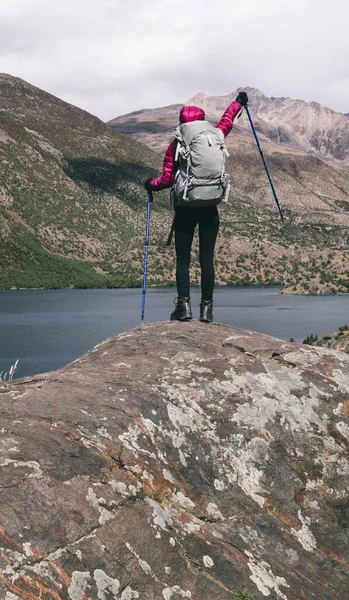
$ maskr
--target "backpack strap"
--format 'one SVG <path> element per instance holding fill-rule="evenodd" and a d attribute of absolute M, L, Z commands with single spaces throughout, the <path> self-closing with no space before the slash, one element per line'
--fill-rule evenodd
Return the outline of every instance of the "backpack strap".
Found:
<path fill-rule="evenodd" d="M 226 158 L 230 156 L 230 155 L 225 145 L 224 140 L 224 135 L 222 131 L 218 128 L 217 129 L 218 135 L 221 140 L 221 144 L 220 147 L 222 151 L 223 156 L 223 160 L 221 176 L 221 181 L 223 185 L 227 185 L 226 171 L 225 167 L 226 165 Z"/>
<path fill-rule="evenodd" d="M 179 128 L 178 126 L 175 130 L 175 138 L 177 141 L 175 156 L 175 162 L 179 161 L 178 160 L 179 155 L 181 147 L 184 143 L 184 140 L 179 130 Z"/>
<path fill-rule="evenodd" d="M 186 161 L 186 169 L 185 173 L 182 169 L 179 169 L 181 173 L 185 180 L 185 184 L 180 189 L 180 193 L 184 192 L 183 195 L 183 200 L 187 199 L 188 188 L 189 188 L 192 182 L 192 178 L 190 175 L 191 160 L 190 159 L 190 145 L 191 144 L 187 145 L 180 131 L 178 126 L 175 131 L 175 137 L 177 140 L 177 144 L 175 156 L 175 162 L 177 162 L 180 154 Z"/>
<path fill-rule="evenodd" d="M 186 147 L 187 149 L 189 148 L 189 150 L 187 150 L 187 156 L 186 155 L 187 166 L 185 176 L 185 184 L 184 189 L 183 200 L 187 200 L 188 187 L 191 185 L 192 181 L 192 177 L 190 177 L 189 173 L 191 165 L 190 154 L 190 148 Z"/>

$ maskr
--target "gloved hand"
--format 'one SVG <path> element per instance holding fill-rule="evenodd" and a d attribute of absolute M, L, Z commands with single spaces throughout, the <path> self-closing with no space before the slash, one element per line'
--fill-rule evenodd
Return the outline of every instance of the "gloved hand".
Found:
<path fill-rule="evenodd" d="M 238 96 L 236 97 L 236 101 L 238 102 L 244 107 L 247 105 L 248 101 L 248 97 L 246 93 L 247 92 L 241 91 L 243 92 L 239 92 Z"/>
<path fill-rule="evenodd" d="M 149 177 L 144 183 L 144 187 L 147 191 L 148 192 L 152 192 L 153 190 L 153 189 L 150 182 L 151 182 L 153 178 L 151 177 Z"/>

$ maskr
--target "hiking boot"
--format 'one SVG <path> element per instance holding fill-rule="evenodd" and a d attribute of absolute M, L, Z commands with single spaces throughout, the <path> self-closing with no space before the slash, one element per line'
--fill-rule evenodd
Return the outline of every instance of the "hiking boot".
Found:
<path fill-rule="evenodd" d="M 179 297 L 174 300 L 174 302 L 176 305 L 175 310 L 171 313 L 170 320 L 188 321 L 192 319 L 191 301 L 189 297 Z"/>
<path fill-rule="evenodd" d="M 212 322 L 213 320 L 213 301 L 208 301 L 202 300 L 200 304 L 200 321 L 205 322 Z"/>

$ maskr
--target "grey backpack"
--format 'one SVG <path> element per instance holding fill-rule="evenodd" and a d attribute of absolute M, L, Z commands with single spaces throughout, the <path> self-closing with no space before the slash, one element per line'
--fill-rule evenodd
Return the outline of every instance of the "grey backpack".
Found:
<path fill-rule="evenodd" d="M 176 128 L 175 135 L 177 142 L 175 161 L 178 167 L 176 173 L 172 191 L 174 206 L 215 206 L 223 200 L 227 200 L 230 188 L 225 171 L 225 158 L 229 155 L 224 144 L 224 136 L 221 130 L 215 127 L 207 121 L 198 120 L 182 124 Z"/>

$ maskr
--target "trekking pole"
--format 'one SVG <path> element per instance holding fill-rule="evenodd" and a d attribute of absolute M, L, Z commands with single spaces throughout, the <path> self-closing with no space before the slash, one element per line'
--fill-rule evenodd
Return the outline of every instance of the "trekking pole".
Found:
<path fill-rule="evenodd" d="M 266 171 L 276 204 L 282 221 L 284 224 L 284 220 L 281 207 L 280 206 L 274 186 L 270 173 L 265 160 L 264 156 L 254 125 L 247 105 L 246 104 L 245 109 L 251 126 L 257 145 L 259 151 Z"/>
<path fill-rule="evenodd" d="M 147 269 L 148 257 L 149 243 L 150 221 L 150 217 L 151 205 L 153 198 L 152 192 L 148 192 L 147 212 L 146 223 L 146 228 L 145 247 L 144 258 L 143 281 L 142 302 L 141 325 L 143 325 L 144 321 L 145 306 L 146 288 Z"/>

